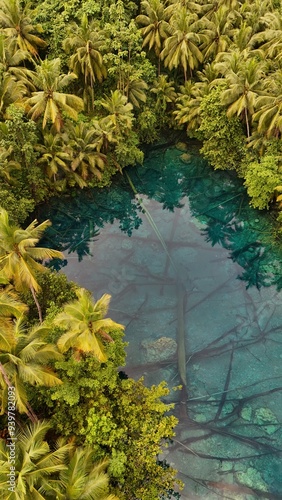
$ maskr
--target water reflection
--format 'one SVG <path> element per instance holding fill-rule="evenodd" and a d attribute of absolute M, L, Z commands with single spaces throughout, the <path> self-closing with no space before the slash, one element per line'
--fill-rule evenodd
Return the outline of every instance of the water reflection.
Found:
<path fill-rule="evenodd" d="M 209 172 L 205 163 L 195 154 L 190 164 L 182 163 L 179 150 L 171 149 L 151 153 L 144 168 L 129 171 L 133 183 L 142 200 L 136 198 L 126 179 L 121 179 L 107 192 L 83 192 L 74 200 L 57 200 L 55 209 L 46 214 L 54 223 L 47 237 L 65 252 L 67 262 L 63 272 L 93 292 L 96 297 L 106 292 L 112 293 L 111 314 L 113 319 L 126 325 L 126 338 L 129 342 L 127 373 L 136 377 L 144 375 L 148 385 L 165 379 L 171 388 L 181 383 L 185 389 L 171 393 L 175 403 L 175 412 L 180 421 L 175 440 L 168 452 L 168 461 L 173 462 L 187 485 L 183 497 L 211 499 L 224 498 L 242 499 L 265 498 L 282 498 L 281 450 L 282 446 L 282 378 L 281 363 L 282 305 L 280 289 L 281 257 L 266 237 L 269 232 L 268 220 L 257 216 L 248 206 L 245 193 L 239 182 L 226 174 Z"/>

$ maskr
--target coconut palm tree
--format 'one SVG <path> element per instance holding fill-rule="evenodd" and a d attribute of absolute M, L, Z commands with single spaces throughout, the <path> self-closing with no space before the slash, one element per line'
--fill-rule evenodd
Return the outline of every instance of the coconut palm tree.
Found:
<path fill-rule="evenodd" d="M 251 58 L 241 62 L 238 72 L 231 71 L 227 71 L 225 75 L 229 87 L 222 93 L 222 104 L 228 106 L 227 115 L 229 118 L 235 114 L 240 117 L 245 121 L 248 139 L 250 136 L 250 128 L 257 98 L 262 92 L 262 86 L 264 71 L 264 67 L 263 63 L 259 64 L 255 58 Z"/>
<path fill-rule="evenodd" d="M 169 105 L 175 101 L 177 97 L 177 95 L 175 91 L 174 82 L 168 80 L 168 75 L 160 75 L 157 80 L 154 81 L 153 85 L 155 85 L 151 88 L 151 92 L 156 95 L 156 110 L 162 115 L 164 114 Z"/>
<path fill-rule="evenodd" d="M 106 97 L 101 100 L 101 104 L 107 112 L 107 116 L 111 121 L 114 127 L 116 133 L 128 133 L 129 130 L 131 130 L 134 117 L 132 112 L 133 108 L 132 104 L 128 102 L 127 97 L 123 95 L 119 90 L 114 90 L 116 91 L 111 91 L 111 95 Z"/>
<path fill-rule="evenodd" d="M 241 70 L 242 64 L 245 61 L 250 57 L 250 51 L 247 49 L 242 51 L 238 49 L 236 49 L 231 52 L 224 52 L 218 54 L 215 60 L 215 69 L 220 77 L 226 77 L 229 72 L 237 73 Z"/>
<path fill-rule="evenodd" d="M 129 78 L 128 82 L 125 87 L 125 93 L 127 96 L 129 102 L 135 107 L 140 108 L 140 103 L 145 103 L 147 99 L 146 92 L 145 92 L 148 88 L 147 84 L 144 80 L 140 79 L 133 78 Z"/>
<path fill-rule="evenodd" d="M 0 291 L 0 319 L 4 316 L 13 316 L 17 318 L 21 316 L 28 309 L 27 305 L 23 303 L 18 299 L 16 294 L 10 290 L 2 289 Z"/>
<path fill-rule="evenodd" d="M 103 461 L 99 463 L 95 463 L 95 454 L 90 447 L 81 447 L 74 449 L 73 447 L 66 456 L 64 461 L 66 468 L 60 471 L 57 477 L 52 477 L 45 481 L 42 488 L 46 499 L 51 498 L 55 498 L 58 500 L 118 500 L 117 496 L 108 494 L 108 488 L 109 478 L 106 472 L 107 461 Z"/>
<path fill-rule="evenodd" d="M 23 65 L 26 60 L 31 60 L 32 58 L 29 52 L 19 49 L 14 52 L 11 41 L 2 33 L 0 33 L 0 64 L 4 71 L 9 73 L 16 77 L 16 80 L 28 85 L 27 74 L 26 68 Z"/>
<path fill-rule="evenodd" d="M 265 57 L 273 59 L 276 58 L 279 62 L 281 59 L 282 35 L 282 22 L 280 14 L 277 12 L 267 12 L 262 18 L 265 24 L 265 28 L 257 33 L 253 37 L 254 43 L 260 46 L 260 48 L 264 53 Z"/>
<path fill-rule="evenodd" d="M 176 103 L 176 110 L 174 113 L 176 121 L 181 125 L 186 125 L 187 131 L 197 130 L 201 123 L 201 104 L 204 97 L 210 93 L 211 89 L 215 86 L 218 81 L 217 77 L 218 75 L 216 70 L 214 64 L 207 64 L 202 72 L 196 72 L 199 79 L 195 84 L 191 81 L 186 82 L 184 86 L 181 86 Z"/>
<path fill-rule="evenodd" d="M 48 421 L 44 420 L 39 422 L 30 424 L 15 432 L 16 443 L 15 470 L 15 492 L 8 493 L 7 484 L 7 475 L 11 470 L 11 464 L 9 460 L 9 451 L 5 439 L 0 439 L 0 495 L 4 494 L 5 500 L 46 500 L 50 499 L 65 500 L 118 500 L 117 496 L 108 494 L 108 488 L 109 478 L 106 472 L 107 460 L 96 464 L 94 454 L 90 447 L 81 447 L 75 448 L 72 443 L 67 443 L 60 437 L 54 445 L 50 445 L 47 439 L 47 434 L 52 428 Z"/>
<path fill-rule="evenodd" d="M 272 12 L 274 9 L 274 4 L 273 0 L 246 0 L 241 6 L 240 11 L 241 15 L 248 25 L 252 26 L 255 33 L 258 32 L 263 31 L 267 26 L 264 16 L 268 13 Z"/>
<path fill-rule="evenodd" d="M 90 293 L 86 290 L 82 288 L 77 291 L 78 299 L 65 305 L 63 312 L 58 315 L 54 320 L 54 324 L 67 330 L 58 340 L 58 347 L 61 352 L 65 352 L 71 348 L 84 353 L 92 353 L 100 362 L 104 362 L 108 359 L 105 353 L 103 341 L 112 342 L 113 340 L 108 332 L 115 329 L 124 329 L 124 327 L 110 319 L 104 317 L 107 313 L 111 296 L 105 293 L 97 302 L 93 301 Z"/>
<path fill-rule="evenodd" d="M 136 17 L 136 23 L 143 25 L 141 32 L 143 36 L 143 47 L 148 46 L 149 50 L 153 49 L 158 59 L 158 76 L 160 73 L 160 54 L 163 47 L 163 40 L 165 40 L 170 31 L 169 20 L 173 11 L 170 5 L 166 7 L 164 3 L 159 0 L 143 0 L 141 3 L 141 9 L 142 13 Z"/>
<path fill-rule="evenodd" d="M 44 165 L 46 173 L 49 179 L 53 179 L 56 184 L 58 174 L 59 174 L 59 178 L 68 172 L 70 172 L 70 157 L 69 153 L 65 149 L 65 144 L 62 135 L 58 133 L 54 133 L 50 132 L 44 134 L 43 138 L 44 144 L 38 144 L 35 149 L 40 153 L 40 157 L 37 161 L 38 165 Z"/>
<path fill-rule="evenodd" d="M 34 327 L 28 331 L 24 325 L 23 318 L 19 317 L 11 328 L 2 333 L 0 337 L 0 385 L 2 389 L 1 398 L 2 415 L 7 407 L 8 388 L 12 386 L 15 390 L 16 408 L 21 413 L 27 413 L 30 418 L 34 419 L 36 418 L 28 402 L 26 389 L 26 385 L 33 385 L 54 386 L 62 383 L 53 371 L 48 367 L 48 363 L 55 360 L 59 360 L 63 357 L 58 351 L 55 345 L 47 343 L 44 339 L 50 328 L 43 324 Z"/>
<path fill-rule="evenodd" d="M 271 74 L 265 79 L 264 85 L 265 87 L 263 94 L 258 97 L 256 101 L 256 111 L 253 117 L 254 121 L 258 123 L 258 132 L 265 134 L 266 138 L 275 137 L 281 137 L 282 133 L 282 98 L 281 94 L 282 76 L 282 71 L 281 69 Z"/>
<path fill-rule="evenodd" d="M 17 80 L 15 76 L 8 72 L 4 71 L 3 66 L 2 68 L 0 64 L 0 117 L 2 120 L 6 118 L 6 111 L 9 106 L 14 103 L 19 103 L 26 94 L 27 90 L 23 82 Z"/>
<path fill-rule="evenodd" d="M 236 19 L 230 12 L 230 11 L 226 6 L 222 6 L 212 14 L 211 18 L 203 17 L 200 24 L 202 29 L 201 30 L 203 38 L 203 42 L 200 48 L 205 59 L 206 60 L 214 59 L 217 54 L 221 52 L 225 52 L 231 43 L 232 31 Z"/>
<path fill-rule="evenodd" d="M 165 41 L 163 49 L 161 53 L 161 57 L 164 61 L 164 65 L 171 70 L 180 66 L 183 68 L 185 82 L 187 79 L 187 73 L 189 69 L 191 77 L 194 69 L 197 68 L 198 64 L 203 61 L 203 56 L 199 48 L 202 40 L 202 36 L 198 32 L 197 15 L 189 13 L 185 7 L 176 10 L 170 21 L 171 33 Z"/>
<path fill-rule="evenodd" d="M 100 51 L 101 46 L 104 41 L 101 33 L 98 28 L 96 20 L 89 22 L 87 17 L 84 13 L 80 25 L 73 23 L 70 27 L 70 35 L 63 43 L 64 50 L 68 53 L 72 53 L 70 61 L 70 69 L 75 72 L 79 76 L 83 75 L 84 83 L 92 87 L 95 81 L 97 80 L 101 83 L 106 76 L 107 75 L 106 68 L 103 62 L 103 57 Z"/>
<path fill-rule="evenodd" d="M 35 220 L 24 230 L 14 224 L 10 223 L 7 211 L 0 207 L 0 275 L 9 280 L 13 281 L 16 290 L 21 291 L 29 289 L 32 294 L 38 310 L 40 322 L 42 322 L 42 315 L 40 306 L 36 296 L 37 292 L 41 290 L 37 280 L 36 273 L 48 271 L 40 262 L 46 259 L 58 258 L 62 259 L 63 255 L 61 252 L 47 248 L 40 248 L 36 246 L 45 231 L 52 223 L 48 220 L 40 224 Z"/>
<path fill-rule="evenodd" d="M 86 186 L 86 180 L 87 180 L 94 176 L 100 180 L 106 163 L 106 156 L 99 151 L 99 147 L 96 138 L 96 131 L 87 123 L 81 122 L 76 125 L 68 124 L 67 133 L 67 144 L 66 151 L 68 152 L 70 159 L 70 170 L 78 176 L 79 176 Z"/>
<path fill-rule="evenodd" d="M 91 121 L 91 125 L 93 128 L 94 138 L 94 142 L 96 143 L 98 152 L 107 153 L 110 144 L 116 144 L 117 140 L 114 133 L 114 129 L 115 127 L 110 117 L 104 117 L 99 119 L 95 119 Z"/>
<path fill-rule="evenodd" d="M 245 22 L 240 23 L 239 27 L 233 29 L 232 45 L 229 47 L 232 51 L 237 49 L 240 52 L 247 51 L 252 55 L 259 54 L 259 51 L 257 49 L 255 52 L 251 53 L 252 49 L 256 43 L 254 32 L 253 28 Z"/>
<path fill-rule="evenodd" d="M 0 326 L 3 332 L 8 332 L 13 326 L 13 318 L 20 318 L 28 309 L 27 305 L 20 301 L 14 291 L 8 289 L 2 288 L 0 291 Z"/>
<path fill-rule="evenodd" d="M 54 447 L 50 446 L 46 439 L 47 432 L 51 429 L 51 425 L 46 421 L 41 421 L 17 430 L 15 434 L 16 442 L 15 464 L 15 488 L 14 492 L 8 490 L 7 479 L 7 475 L 11 470 L 11 466 L 9 454 L 9 449 L 4 439 L 0 439 L 0 495 L 7 500 L 45 500 L 45 496 L 42 490 L 42 486 L 53 476 L 58 477 L 59 473 L 67 468 L 65 461 L 71 446 L 70 444 L 66 444 L 62 439 L 58 440 Z"/>
<path fill-rule="evenodd" d="M 0 176 L 5 179 L 6 182 L 12 184 L 14 181 L 13 172 L 20 170 L 21 166 L 17 161 L 13 160 L 12 159 L 13 148 L 11 147 L 7 148 L 0 146 Z M 0 126 L 0 131 L 4 133 L 5 133 L 4 128 L 5 130 L 5 124 L 2 123 Z"/>
<path fill-rule="evenodd" d="M 42 124 L 43 130 L 49 122 L 53 123 L 58 133 L 61 129 L 64 123 L 63 114 L 76 121 L 78 117 L 78 113 L 84 108 L 83 100 L 79 97 L 72 94 L 63 93 L 63 89 L 70 85 L 77 77 L 74 73 L 65 75 L 61 73 L 61 62 L 59 58 L 51 60 L 46 59 L 36 66 L 35 72 L 30 72 L 30 78 L 32 83 L 37 90 L 32 93 L 31 97 L 27 98 L 25 102 L 26 107 L 26 111 L 31 118 L 36 121 L 40 118 L 43 119 Z"/>
<path fill-rule="evenodd" d="M 26 8 L 22 9 L 21 4 L 19 0 L 0 0 L 0 26 L 5 34 L 13 44 L 14 52 L 18 49 L 29 52 L 32 56 L 37 57 L 39 48 L 45 48 L 48 44 L 42 39 L 37 34 L 43 30 L 40 26 L 33 27 L 31 19 Z"/>
<path fill-rule="evenodd" d="M 80 25 L 75 23 L 71 24 L 69 31 L 70 35 L 63 43 L 63 47 L 66 52 L 71 54 L 69 65 L 71 70 L 82 80 L 84 88 L 84 101 L 89 109 L 93 109 L 94 103 L 94 94 L 93 90 L 96 80 L 101 83 L 107 74 L 106 67 L 103 61 L 103 57 L 101 51 L 102 44 L 104 43 L 104 37 L 102 33 L 98 28 L 96 20 L 89 22 L 86 14 L 84 14 Z M 88 96 L 92 97 L 91 101 L 89 102 Z"/>

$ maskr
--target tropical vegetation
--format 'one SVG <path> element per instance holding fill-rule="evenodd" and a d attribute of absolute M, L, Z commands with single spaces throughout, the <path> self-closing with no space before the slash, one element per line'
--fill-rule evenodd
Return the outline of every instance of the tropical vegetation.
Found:
<path fill-rule="evenodd" d="M 123 327 L 106 316 L 110 298 L 108 294 L 94 300 L 88 292 L 46 268 L 46 260 L 64 257 L 60 251 L 37 246 L 50 222 L 31 220 L 35 207 L 55 195 L 75 196 L 76 191 L 96 186 L 110 188 L 114 176 L 133 164 L 142 164 L 145 144 L 164 138 L 164 132 L 196 140 L 200 151 L 214 169 L 230 169 L 243 180 L 252 206 L 260 210 L 272 210 L 281 221 L 282 147 L 281 49 L 282 43 L 281 0 L 217 0 L 192 2 L 184 0 L 142 0 L 138 2 L 123 0 L 58 0 L 0 0 L 0 334 L 1 466 L 0 489 L 5 487 L 7 423 L 8 388 L 15 387 L 15 407 L 17 411 L 19 454 L 15 470 L 15 490 L 8 498 L 70 498 L 154 500 L 176 491 L 175 470 L 157 460 L 162 444 L 172 438 L 176 419 L 165 414 L 169 408 L 160 399 L 168 392 L 164 384 L 147 389 L 142 382 L 124 378 L 118 368 L 125 362 Z M 143 411 L 147 416 L 144 426 L 139 426 Z"/>

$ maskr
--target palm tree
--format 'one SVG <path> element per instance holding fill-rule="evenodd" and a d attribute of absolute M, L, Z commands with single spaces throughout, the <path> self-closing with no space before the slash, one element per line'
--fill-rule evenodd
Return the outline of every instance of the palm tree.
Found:
<path fill-rule="evenodd" d="M 165 40 L 164 47 L 161 53 L 161 57 L 164 61 L 164 65 L 170 69 L 177 68 L 181 65 L 183 69 L 185 82 L 187 79 L 187 71 L 189 70 L 191 77 L 193 69 L 197 68 L 198 64 L 203 61 L 203 56 L 199 48 L 199 46 L 202 40 L 202 36 L 198 34 L 197 14 L 190 14 L 184 6 L 174 12 L 176 13 L 171 17 L 170 26 L 171 35 Z"/>
<path fill-rule="evenodd" d="M 41 309 L 36 296 L 37 292 L 41 290 L 37 281 L 36 272 L 45 272 L 47 269 L 39 262 L 47 259 L 58 258 L 62 259 L 63 255 L 61 252 L 47 248 L 42 248 L 36 247 L 36 245 L 51 222 L 47 220 L 38 225 L 37 220 L 35 220 L 24 230 L 14 224 L 10 223 L 7 211 L 0 207 L 0 273 L 3 277 L 13 281 L 16 290 L 21 291 L 28 289 L 31 291 L 38 310 L 40 322 L 42 322 L 42 316 Z"/>
<path fill-rule="evenodd" d="M 67 469 L 65 461 L 71 446 L 60 439 L 52 449 L 46 439 L 47 432 L 51 429 L 51 425 L 46 421 L 42 421 L 26 426 L 21 430 L 17 430 L 15 435 L 16 441 L 15 466 L 15 492 L 9 492 L 7 482 L 7 475 L 11 470 L 11 466 L 8 447 L 4 439 L 0 439 L 0 495 L 7 500 L 45 500 L 45 496 L 43 490 L 43 485 L 53 476 L 57 477 L 63 471 Z"/>
<path fill-rule="evenodd" d="M 175 90 L 173 81 L 168 81 L 168 75 L 160 75 L 157 80 L 154 81 L 153 85 L 155 85 L 151 88 L 151 92 L 156 95 L 156 109 L 162 116 L 166 110 L 170 103 L 172 103 L 176 100 L 177 96 Z"/>
<path fill-rule="evenodd" d="M 231 51 L 238 49 L 240 52 L 249 51 L 250 55 L 259 54 L 259 49 L 251 53 L 252 48 L 256 43 L 255 35 L 252 26 L 249 26 L 245 21 L 241 23 L 239 27 L 233 30 L 233 41 L 230 47 Z"/>
<path fill-rule="evenodd" d="M 60 360 L 62 356 L 53 344 L 48 344 L 44 339 L 50 328 L 43 324 L 34 327 L 28 331 L 25 327 L 23 322 L 23 318 L 19 317 L 12 327 L 1 333 L 0 340 L 0 385 L 2 389 L 1 398 L 2 415 L 7 407 L 8 388 L 12 386 L 15 390 L 16 408 L 21 413 L 26 413 L 31 419 L 35 420 L 36 418 L 29 404 L 26 389 L 26 385 L 41 385 L 50 387 L 63 383 L 48 366 L 48 362 L 56 360 Z"/>
<path fill-rule="evenodd" d="M 45 41 L 37 35 L 42 30 L 40 26 L 34 27 L 30 17 L 27 12 L 27 8 L 22 10 L 21 5 L 19 0 L 0 0 L 0 26 L 5 34 L 11 41 L 13 44 L 14 52 L 18 49 L 29 52 L 32 56 L 37 57 L 39 48 L 45 48 L 47 45 Z"/>
<path fill-rule="evenodd" d="M 13 147 L 11 145 L 9 148 L 0 146 L 0 176 L 5 179 L 6 182 L 12 184 L 14 181 L 13 172 L 17 171 L 15 170 L 20 170 L 21 166 L 20 165 L 17 161 L 11 159 L 13 151 Z M 1 123 L 2 127 L 0 125 L 0 130 L 4 135 L 5 131 L 5 124 Z"/>
<path fill-rule="evenodd" d="M 230 72 L 237 73 L 241 70 L 243 64 L 250 56 L 250 50 L 246 49 L 242 51 L 238 49 L 228 52 L 219 53 L 215 60 L 215 69 L 220 77 L 226 77 Z"/>
<path fill-rule="evenodd" d="M 50 478 L 44 482 L 43 490 L 47 498 L 55 498 L 58 500 L 118 500 L 117 496 L 108 494 L 108 488 L 109 478 L 106 472 L 107 460 L 100 463 L 95 463 L 95 454 L 90 447 L 81 447 L 74 449 L 73 447 L 66 456 L 64 461 L 66 468 L 60 471 L 58 477 Z"/>
<path fill-rule="evenodd" d="M 280 14 L 277 12 L 267 12 L 262 18 L 264 22 L 265 28 L 257 33 L 253 36 L 254 43 L 260 46 L 260 48 L 264 53 L 265 57 L 272 59 L 276 58 L 279 62 L 281 59 L 282 35 L 282 22 Z"/>
<path fill-rule="evenodd" d="M 20 301 L 15 293 L 10 290 L 0 289 L 0 318 L 7 316 L 13 316 L 17 318 L 21 316 L 25 312 L 28 310 L 28 306 Z"/>
<path fill-rule="evenodd" d="M 27 90 L 23 82 L 16 80 L 15 76 L 3 70 L 0 64 L 0 117 L 2 120 L 6 118 L 6 111 L 9 106 L 14 103 L 19 103 L 27 92 Z"/>
<path fill-rule="evenodd" d="M 21 66 L 24 61 L 31 59 L 30 53 L 26 51 L 18 49 L 14 52 L 11 41 L 8 37 L 3 34 L 5 33 L 0 33 L 0 64 L 4 67 L 5 71 L 8 71 L 16 75 L 16 71 L 25 70 Z"/>
<path fill-rule="evenodd" d="M 13 103 L 21 103 L 23 97 L 31 91 L 35 90 L 28 76 L 30 72 L 28 69 L 21 65 L 24 61 L 31 58 L 30 54 L 20 49 L 13 51 L 11 44 L 7 38 L 2 34 L 0 32 L 0 62 L 1 88 L 0 92 L 1 98 L 1 112 L 2 116 L 9 105 Z"/>
<path fill-rule="evenodd" d="M 133 78 L 129 78 L 128 82 L 125 88 L 125 92 L 127 96 L 129 102 L 135 107 L 139 108 L 140 106 L 140 102 L 145 103 L 147 99 L 146 93 L 145 92 L 148 88 L 147 84 L 144 80 L 140 79 Z"/>
<path fill-rule="evenodd" d="M 97 79 L 100 84 L 107 74 L 106 68 L 103 61 L 103 57 L 101 51 L 101 47 L 104 41 L 104 38 L 101 31 L 97 27 L 97 22 L 94 20 L 89 23 L 87 16 L 84 14 L 79 27 L 75 22 L 70 27 L 70 35 L 63 43 L 63 47 L 66 52 L 72 54 L 70 60 L 70 68 L 77 76 L 82 78 L 84 89 L 84 100 L 86 104 L 90 104 L 87 96 L 92 96 L 90 109 L 93 109 L 94 99 L 93 87 Z"/>
<path fill-rule="evenodd" d="M 101 362 L 108 360 L 104 350 L 103 339 L 111 343 L 113 340 L 108 332 L 115 329 L 124 329 L 124 327 L 110 319 L 104 317 L 107 313 L 111 296 L 105 293 L 97 302 L 92 300 L 91 295 L 87 290 L 80 288 L 77 293 L 78 299 L 64 306 L 64 310 L 54 319 L 54 324 L 67 330 L 58 340 L 58 347 L 61 352 L 65 352 L 71 348 L 84 353 L 93 353 L 96 358 Z"/>
<path fill-rule="evenodd" d="M 256 105 L 256 110 L 253 119 L 258 122 L 258 132 L 265 134 L 266 138 L 275 137 L 281 137 L 282 133 L 282 98 L 281 94 L 282 76 L 282 70 L 280 69 L 274 73 L 270 74 L 264 83 L 265 87 L 265 90 L 263 94 L 257 98 Z"/>
<path fill-rule="evenodd" d="M 230 11 L 227 7 L 223 6 L 214 12 L 210 19 L 203 17 L 201 21 L 203 41 L 201 48 L 205 60 L 214 59 L 217 54 L 221 52 L 225 52 L 231 43 L 232 29 L 235 22 L 235 17 L 230 14 Z"/>
<path fill-rule="evenodd" d="M 196 72 L 199 79 L 196 83 L 190 81 L 185 83 L 185 85 L 180 87 L 180 91 L 176 103 L 176 110 L 174 113 L 176 121 L 181 125 L 186 125 L 187 131 L 193 131 L 198 129 L 201 123 L 201 104 L 204 97 L 210 93 L 211 89 L 218 83 L 217 74 L 214 64 L 207 64 L 202 72 Z"/>
<path fill-rule="evenodd" d="M 94 141 L 97 146 L 97 150 L 100 152 L 107 153 L 110 144 L 118 143 L 114 133 L 114 129 L 115 127 L 110 117 L 104 117 L 99 119 L 92 120 L 91 125 L 93 128 L 94 137 Z"/>
<path fill-rule="evenodd" d="M 77 125 L 68 124 L 67 134 L 68 138 L 68 145 L 66 149 L 70 158 L 70 167 L 72 172 L 79 176 L 82 181 L 86 185 L 85 181 L 93 176 L 101 180 L 106 161 L 106 156 L 99 151 L 99 147 L 96 138 L 96 130 L 87 123 L 81 122 Z M 74 178 L 79 182 L 78 181 L 77 177 Z"/>
<path fill-rule="evenodd" d="M 240 10 L 241 14 L 246 21 L 249 26 L 252 26 L 255 33 L 264 30 L 267 25 L 264 16 L 274 10 L 274 4 L 273 0 L 246 0 L 241 6 Z"/>
<path fill-rule="evenodd" d="M 117 496 L 108 494 L 108 488 L 109 478 L 106 472 L 107 460 L 96 464 L 94 454 L 90 447 L 80 447 L 76 448 L 70 443 L 66 443 L 64 439 L 59 438 L 54 446 L 50 446 L 46 438 L 47 433 L 52 429 L 48 421 L 44 420 L 39 422 L 27 425 L 15 434 L 17 452 L 15 458 L 15 492 L 9 493 L 7 487 L 7 475 L 11 470 L 11 464 L 9 460 L 9 451 L 5 440 L 0 438 L 0 495 L 4 494 L 5 500 L 46 500 L 50 499 L 65 500 L 118 500 Z"/>
<path fill-rule="evenodd" d="M 143 47 L 148 46 L 149 50 L 154 49 L 155 53 L 158 58 L 158 76 L 160 73 L 160 55 L 163 45 L 163 41 L 168 36 L 170 28 L 168 22 L 171 16 L 172 11 L 171 6 L 167 7 L 159 0 L 142 0 L 141 5 L 141 9 L 143 13 L 136 17 L 136 23 L 143 25 L 141 32 L 143 36 Z"/>
<path fill-rule="evenodd" d="M 35 121 L 43 116 L 43 121 L 42 126 L 44 130 L 49 120 L 55 127 L 59 133 L 63 125 L 63 114 L 76 121 L 79 113 L 84 108 L 83 100 L 76 95 L 63 93 L 63 89 L 69 85 L 77 76 L 73 73 L 67 75 L 61 74 L 60 69 L 61 63 L 59 58 L 51 60 L 46 59 L 36 66 L 36 72 L 30 72 L 31 81 L 37 91 L 32 92 L 32 96 L 25 100 L 26 110 L 28 114 Z"/>
<path fill-rule="evenodd" d="M 43 138 L 44 144 L 38 144 L 35 149 L 40 153 L 40 157 L 37 161 L 38 165 L 44 165 L 46 173 L 49 179 L 53 178 L 54 182 L 58 181 L 57 180 L 57 175 L 61 173 L 65 174 L 70 171 L 70 157 L 69 153 L 65 150 L 65 146 L 62 135 L 57 133 L 48 132 L 44 134 Z"/>
<path fill-rule="evenodd" d="M 263 63 L 259 64 L 255 58 L 251 58 L 244 61 L 242 61 L 238 72 L 231 71 L 227 71 L 226 75 L 226 79 L 228 83 L 228 87 L 222 94 L 222 104 L 228 106 L 227 112 L 227 116 L 230 117 L 236 114 L 244 119 L 247 131 L 247 137 L 250 138 L 250 126 L 254 112 L 255 104 L 258 97 L 262 92 L 262 84 L 264 72 L 264 67 Z"/>
<path fill-rule="evenodd" d="M 132 113 L 133 105 L 127 101 L 127 97 L 123 95 L 119 90 L 114 90 L 116 91 L 111 91 L 111 95 L 101 100 L 101 104 L 108 113 L 107 116 L 113 124 L 116 133 L 127 133 L 132 127 L 132 123 L 134 118 Z"/>
<path fill-rule="evenodd" d="M 7 340 L 10 336 L 14 326 L 14 318 L 20 318 L 28 309 L 27 305 L 20 301 L 15 293 L 7 287 L 0 290 L 0 330 Z"/>

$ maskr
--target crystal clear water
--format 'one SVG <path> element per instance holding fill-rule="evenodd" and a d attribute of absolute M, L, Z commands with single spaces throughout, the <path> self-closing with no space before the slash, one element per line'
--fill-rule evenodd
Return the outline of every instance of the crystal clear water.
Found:
<path fill-rule="evenodd" d="M 126 339 L 129 343 L 126 372 L 133 377 L 145 376 L 146 385 L 166 380 L 170 388 L 187 382 L 187 391 L 173 391 L 169 400 L 175 402 L 175 413 L 179 420 L 175 440 L 165 454 L 165 458 L 177 468 L 186 486 L 180 498 L 231 499 L 282 498 L 282 470 L 281 461 L 282 439 L 282 294 L 281 253 L 271 241 L 269 219 L 249 208 L 244 188 L 232 175 L 212 171 L 199 156 L 195 146 L 188 144 L 189 156 L 175 148 L 158 147 L 150 149 L 143 167 L 128 169 L 131 187 L 125 174 L 109 190 L 82 192 L 76 198 L 56 200 L 51 207 L 43 207 L 41 218 L 51 217 L 53 225 L 48 234 L 48 245 L 63 249 L 66 257 L 62 271 L 71 279 L 92 291 L 96 299 L 106 292 L 112 295 L 110 317 L 126 325 Z"/>

